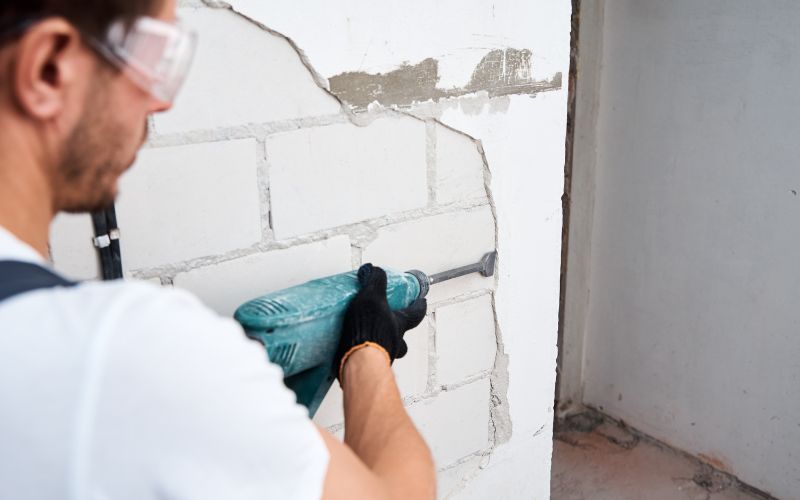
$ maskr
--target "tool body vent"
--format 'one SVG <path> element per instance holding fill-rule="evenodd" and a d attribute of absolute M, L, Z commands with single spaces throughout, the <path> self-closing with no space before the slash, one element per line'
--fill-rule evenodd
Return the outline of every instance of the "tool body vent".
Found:
<path fill-rule="evenodd" d="M 272 346 L 268 349 L 269 360 L 280 366 L 285 368 L 290 366 L 297 351 L 297 346 L 296 342 L 291 344 L 280 344 Z"/>
<path fill-rule="evenodd" d="M 268 298 L 263 298 L 254 300 L 247 304 L 251 311 L 260 313 L 266 315 L 278 315 L 290 312 L 289 308 L 277 300 Z"/>

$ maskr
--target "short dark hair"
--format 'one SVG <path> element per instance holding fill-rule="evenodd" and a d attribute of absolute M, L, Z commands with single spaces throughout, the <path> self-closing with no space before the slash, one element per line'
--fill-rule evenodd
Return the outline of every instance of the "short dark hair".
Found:
<path fill-rule="evenodd" d="M 117 20 L 131 22 L 138 17 L 146 15 L 152 15 L 161 4 L 163 0 L 3 0 L 0 4 L 0 35 L 3 39 L 0 43 L 6 41 L 6 35 L 32 21 L 49 17 L 63 17 L 83 33 L 99 39 L 103 39 L 110 25 Z"/>

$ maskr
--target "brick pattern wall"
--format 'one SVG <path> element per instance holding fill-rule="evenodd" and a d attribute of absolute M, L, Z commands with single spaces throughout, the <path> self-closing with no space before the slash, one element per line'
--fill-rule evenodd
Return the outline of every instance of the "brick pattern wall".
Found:
<path fill-rule="evenodd" d="M 181 18 L 200 32 L 200 45 L 194 69 L 173 111 L 154 118 L 149 142 L 121 183 L 117 206 L 126 276 L 190 290 L 221 314 L 230 315 L 239 304 L 258 295 L 311 279 L 353 269 L 365 261 L 400 270 L 415 268 L 431 273 L 473 262 L 495 248 L 496 226 L 488 186 L 488 169 L 478 142 L 439 123 L 385 110 L 355 116 L 320 86 L 288 39 L 259 27 L 229 10 L 199 6 L 182 8 Z M 430 293 L 428 318 L 408 335 L 409 355 L 394 366 L 401 392 L 413 418 L 430 445 L 441 473 L 442 496 L 492 452 L 491 377 L 497 351 L 494 306 L 495 279 L 473 275 L 435 286 Z M 57 269 L 82 280 L 97 277 L 89 216 L 60 215 L 52 228 L 51 255 Z M 341 391 L 334 386 L 315 419 L 340 436 L 343 424 Z"/>

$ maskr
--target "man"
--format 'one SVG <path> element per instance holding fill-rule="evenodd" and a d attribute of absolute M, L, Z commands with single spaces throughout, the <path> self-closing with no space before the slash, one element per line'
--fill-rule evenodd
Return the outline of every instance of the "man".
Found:
<path fill-rule="evenodd" d="M 385 302 L 385 273 L 366 265 L 359 274 L 363 287 L 347 314 L 339 352 L 346 421 L 345 445 L 315 427 L 284 385 L 280 369 L 264 361 L 264 347 L 247 339 L 234 321 L 216 316 L 186 292 L 162 289 L 143 283 L 101 282 L 72 285 L 46 269 L 49 224 L 58 211 L 81 212 L 105 207 L 115 198 L 119 176 L 131 165 L 146 135 L 147 115 L 168 110 L 186 69 L 191 38 L 175 24 L 175 0 L 5 0 L 0 8 L 0 215 L 0 489 L 0 499 L 158 499 L 433 498 L 435 478 L 431 455 L 403 408 L 389 364 L 407 350 L 401 335 L 424 317 L 424 301 L 401 313 L 392 313 Z"/>

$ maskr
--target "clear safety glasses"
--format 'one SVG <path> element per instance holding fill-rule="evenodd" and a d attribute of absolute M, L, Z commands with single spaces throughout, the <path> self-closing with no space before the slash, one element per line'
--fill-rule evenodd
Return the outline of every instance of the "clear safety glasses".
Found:
<path fill-rule="evenodd" d="M 140 17 L 127 28 L 122 20 L 112 24 L 104 41 L 86 37 L 89 44 L 107 60 L 121 71 L 139 87 L 160 101 L 169 103 L 173 102 L 189 71 L 195 50 L 197 37 L 195 33 L 177 24 L 170 23 L 147 17 Z"/>

